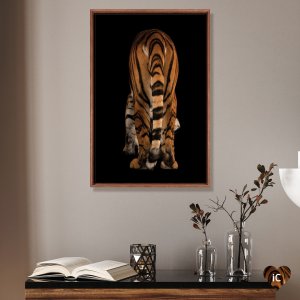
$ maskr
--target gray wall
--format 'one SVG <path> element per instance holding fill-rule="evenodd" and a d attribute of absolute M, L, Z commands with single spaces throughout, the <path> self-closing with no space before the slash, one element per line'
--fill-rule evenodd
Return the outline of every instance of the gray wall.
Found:
<path fill-rule="evenodd" d="M 300 100 L 300 38 L 300 2 L 296 0 L 274 0 L 150 1 L 68 1 L 1 1 L 1 60 L 4 56 L 1 69 L 1 184 L 0 235 L 1 239 L 0 256 L 1 264 L 0 299 L 22 299 L 24 278 L 32 269 L 37 261 L 63 256 L 86 256 L 96 261 L 108 258 L 127 261 L 130 242 L 151 242 L 157 244 L 158 268 L 194 269 L 194 250 L 203 238 L 191 227 L 189 204 L 196 201 L 205 206 L 210 198 L 228 196 L 228 206 L 235 204 L 228 188 L 242 188 L 245 183 L 251 183 L 257 174 L 256 164 L 275 162 L 282 167 L 297 167 L 297 152 L 300 148 Z M 89 187 L 89 8 L 211 8 L 211 94 L 212 187 L 206 190 L 134 189 L 93 189 Z M 300 279 L 300 245 L 298 229 L 300 225 L 300 210 L 285 196 L 276 171 L 274 178 L 278 184 L 266 194 L 269 204 L 259 209 L 246 224 L 254 239 L 254 268 L 261 269 L 268 265 L 289 265 L 292 270 L 292 279 L 278 293 L 278 299 L 298 300 L 297 291 Z M 209 228 L 209 234 L 218 251 L 218 268 L 224 268 L 224 234 L 232 225 L 223 213 L 215 214 Z"/>

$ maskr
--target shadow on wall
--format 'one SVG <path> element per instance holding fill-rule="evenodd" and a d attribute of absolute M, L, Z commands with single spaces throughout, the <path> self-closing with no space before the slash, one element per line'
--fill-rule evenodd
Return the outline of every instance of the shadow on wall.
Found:
<path fill-rule="evenodd" d="M 24 298 L 24 280 L 28 270 L 27 266 L 28 256 L 28 228 L 27 224 L 28 220 L 27 207 L 28 201 L 27 197 L 26 134 L 26 97 L 25 62 L 25 41 L 24 32 L 25 18 L 24 1 L 7 1 L 0 2 L 0 32 L 1 40 L 0 55 L 1 59 L 0 76 L 0 91 L 1 95 L 0 124 L 1 137 L 0 148 L 1 157 L 0 170 L 0 261 L 1 268 L 0 277 L 1 286 L 0 293 L 0 299 L 20 300 Z"/>

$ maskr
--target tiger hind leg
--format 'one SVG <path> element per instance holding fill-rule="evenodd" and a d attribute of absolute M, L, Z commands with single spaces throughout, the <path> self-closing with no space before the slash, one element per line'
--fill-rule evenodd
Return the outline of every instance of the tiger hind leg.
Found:
<path fill-rule="evenodd" d="M 151 169 L 155 167 L 147 164 L 148 160 L 150 147 L 151 145 L 149 136 L 150 128 L 150 119 L 149 115 L 145 109 L 146 108 L 141 106 L 139 101 L 135 101 L 135 114 L 134 121 L 136 133 L 138 144 L 138 157 L 133 159 L 130 164 L 130 168 L 137 169 Z"/>
<path fill-rule="evenodd" d="M 134 155 L 138 153 L 138 141 L 136 133 L 134 118 L 134 102 L 132 93 L 128 95 L 125 113 L 125 125 L 126 129 L 125 144 L 123 151 L 127 154 L 130 155 Z"/>
<path fill-rule="evenodd" d="M 178 119 L 176 117 L 176 112 L 177 102 L 175 94 L 174 96 L 170 110 L 166 113 L 164 123 L 163 141 L 161 148 L 162 156 L 162 160 L 160 166 L 163 169 L 178 169 L 178 164 L 176 160 L 175 159 L 175 148 L 174 144 L 175 132 L 180 126 Z"/>
<path fill-rule="evenodd" d="M 162 156 L 163 158 L 160 164 L 160 167 L 163 169 L 178 169 L 178 164 L 176 160 L 175 159 L 174 142 L 175 141 L 168 137 L 165 142 L 166 143 L 162 145 Z M 167 133 L 170 135 L 170 132 Z"/>

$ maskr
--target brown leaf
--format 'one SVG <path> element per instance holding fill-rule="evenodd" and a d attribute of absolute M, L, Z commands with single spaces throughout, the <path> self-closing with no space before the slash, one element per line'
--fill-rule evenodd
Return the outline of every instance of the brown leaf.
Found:
<path fill-rule="evenodd" d="M 260 188 L 260 185 L 258 180 L 254 180 L 254 184 L 259 188 Z"/>
<path fill-rule="evenodd" d="M 196 207 L 194 203 L 193 203 L 191 205 L 190 203 L 190 208 L 195 214 L 196 210 Z"/>
<path fill-rule="evenodd" d="M 258 164 L 257 168 L 259 172 L 264 173 L 265 173 L 265 169 L 264 165 L 262 165 Z"/>
<path fill-rule="evenodd" d="M 201 216 L 203 216 L 204 212 L 202 209 L 200 209 L 199 214 Z"/>
<path fill-rule="evenodd" d="M 206 219 L 207 218 L 211 215 L 211 212 L 207 212 L 205 215 Z"/>
<path fill-rule="evenodd" d="M 196 204 L 196 211 L 197 215 L 201 216 L 205 213 L 204 212 L 200 207 L 199 204 Z"/>
<path fill-rule="evenodd" d="M 242 195 L 245 196 L 249 193 L 249 190 L 248 190 Z"/>
<path fill-rule="evenodd" d="M 262 195 L 258 195 L 260 196 L 256 196 L 256 201 L 258 202 L 262 199 Z"/>
<path fill-rule="evenodd" d="M 195 229 L 200 229 L 198 225 L 194 223 L 193 226 Z"/>
<path fill-rule="evenodd" d="M 269 201 L 265 199 L 263 200 L 262 200 L 260 204 L 267 204 L 268 202 Z"/>
<path fill-rule="evenodd" d="M 196 223 L 198 223 L 197 217 L 195 216 L 194 215 L 191 219 L 191 221 L 192 221 Z"/>
<path fill-rule="evenodd" d="M 269 167 L 269 171 L 275 167 L 276 165 L 277 167 L 277 164 L 271 163 Z"/>

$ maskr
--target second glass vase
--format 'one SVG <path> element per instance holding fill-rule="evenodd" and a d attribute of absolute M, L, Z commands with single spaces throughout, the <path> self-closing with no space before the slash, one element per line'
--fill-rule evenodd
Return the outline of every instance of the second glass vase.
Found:
<path fill-rule="evenodd" d="M 244 223 L 236 222 L 235 221 L 233 230 L 227 233 L 226 238 L 226 254 L 227 276 L 250 276 L 252 269 L 252 241 L 251 234 L 247 231 L 244 230 Z"/>
<path fill-rule="evenodd" d="M 215 269 L 216 261 L 217 257 L 216 250 L 211 244 L 211 240 L 203 240 L 203 245 L 196 249 L 196 266 L 197 274 L 200 276 L 204 276 L 211 277 L 215 276 Z"/>

